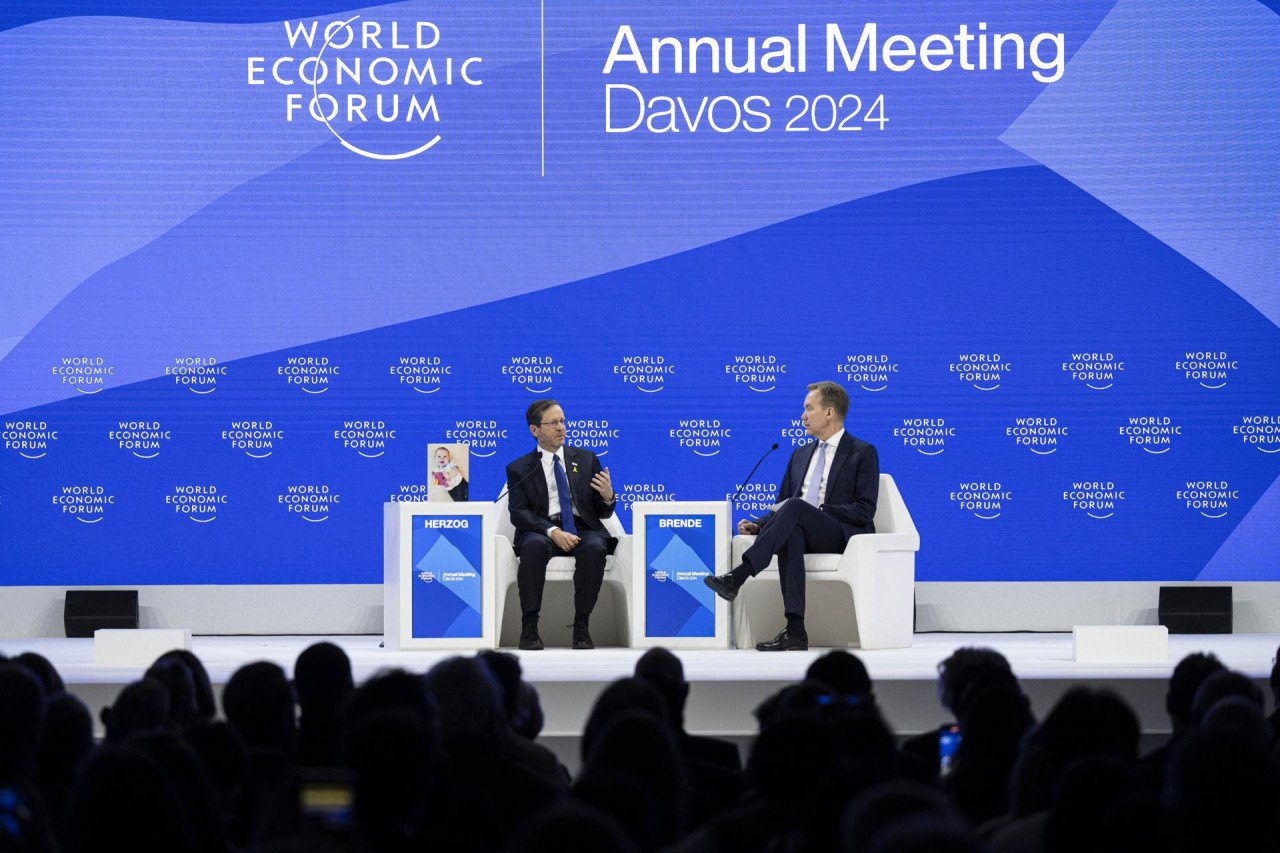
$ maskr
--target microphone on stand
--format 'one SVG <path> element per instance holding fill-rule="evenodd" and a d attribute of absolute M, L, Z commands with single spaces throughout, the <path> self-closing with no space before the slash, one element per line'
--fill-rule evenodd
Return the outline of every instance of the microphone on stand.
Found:
<path fill-rule="evenodd" d="M 744 480 L 739 486 L 730 499 L 731 505 L 735 500 L 749 482 L 751 477 L 763 462 L 765 458 L 778 448 L 779 444 L 775 442 L 771 446 L 760 458 Z"/>

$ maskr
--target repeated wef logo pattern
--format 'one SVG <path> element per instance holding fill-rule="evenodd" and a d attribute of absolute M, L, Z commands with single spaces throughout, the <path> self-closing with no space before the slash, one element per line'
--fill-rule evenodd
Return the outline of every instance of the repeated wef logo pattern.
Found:
<path fill-rule="evenodd" d="M 805 386 L 785 352 L 684 358 L 677 352 L 622 353 L 601 359 L 543 353 L 510 355 L 489 368 L 458 352 L 385 356 L 376 350 L 352 358 L 301 352 L 219 365 L 213 358 L 194 359 L 205 374 L 167 371 L 148 388 L 144 419 L 122 420 L 112 414 L 140 389 L 122 389 L 100 415 L 53 411 L 39 419 L 5 419 L 0 437 L 10 465 L 23 465 L 24 483 L 37 484 L 34 499 L 10 486 L 0 513 L 46 524 L 51 516 L 90 525 L 147 523 L 158 530 L 175 518 L 207 526 L 223 519 L 224 536 L 241 537 L 282 530 L 295 537 L 326 524 L 354 543 L 367 533 L 368 511 L 380 501 L 425 500 L 425 444 L 438 440 L 469 443 L 478 494 L 497 493 L 503 463 L 528 448 L 521 408 L 531 393 L 554 394 L 563 385 L 569 443 L 591 449 L 611 466 L 624 520 L 633 502 L 735 497 L 736 518 L 757 517 L 773 505 L 786 455 L 810 440 L 794 411 Z M 1206 393 L 1220 393 L 1240 362 L 1212 352 L 1222 370 L 1207 377 L 1203 352 L 1172 356 L 1177 392 L 1156 412 L 1142 411 L 1125 396 L 1125 384 L 1152 372 L 1112 353 L 1063 353 L 1054 361 L 1012 358 L 1002 353 L 962 353 L 932 361 L 887 352 L 833 353 L 824 362 L 852 396 L 849 430 L 878 445 L 884 469 L 896 474 L 917 515 L 928 517 L 930 501 L 982 523 L 1026 523 L 1028 516 L 1137 524 L 1150 510 L 1178 508 L 1190 523 L 1226 523 L 1248 497 L 1234 472 L 1280 450 L 1280 411 L 1235 412 L 1212 422 L 1189 414 Z M 693 562 L 679 531 L 653 531 L 670 539 L 650 567 L 651 584 L 674 583 L 696 597 L 703 587 L 667 566 Z M 1175 463 L 1160 470 L 1172 478 L 1167 486 L 1141 467 L 1143 455 L 1161 457 L 1201 442 L 1230 448 L 1216 468 Z M 81 457 L 112 460 L 112 473 L 99 480 L 68 481 L 58 473 Z M 434 566 L 466 562 L 449 534 L 427 531 Z M 749 482 L 735 481 L 769 438 L 784 448 Z M 682 619 L 670 632 L 701 630 L 702 602 Z M 335 415 L 332 400 L 357 399 L 362 418 Z M 1009 397 L 1001 414 L 983 414 L 980 408 L 999 390 Z M 893 395 L 922 385 L 937 391 L 909 394 L 910 403 L 884 405 Z M 466 569 L 447 579 L 424 569 L 419 584 L 466 580 Z M 71 356 L 63 367 L 103 366 L 101 358 Z M 206 412 L 184 408 L 190 390 L 200 390 Z M 1070 456 L 1070 465 L 1035 470 L 1040 459 Z M 468 630 L 450 609 L 450 622 L 431 631 Z M 1116 403 L 1087 410 L 1079 402 L 1110 398 Z M 960 385 L 960 406 L 940 395 Z M 173 476 L 174 470 L 213 472 L 203 477 Z M 757 396 L 768 393 L 771 407 L 761 411 Z M 191 366 L 192 357 L 175 356 L 175 364 Z M 804 380 L 821 375 L 806 365 Z M 391 452 L 395 466 L 377 464 Z M 202 375 L 208 388 L 192 389 Z"/>

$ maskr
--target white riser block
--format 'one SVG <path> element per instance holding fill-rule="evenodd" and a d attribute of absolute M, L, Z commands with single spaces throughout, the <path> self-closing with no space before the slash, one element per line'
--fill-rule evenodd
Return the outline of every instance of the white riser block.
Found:
<path fill-rule="evenodd" d="M 192 650 L 191 629 L 99 629 L 94 632 L 94 662 L 98 665 L 124 666 L 129 665 L 151 665 L 160 655 L 173 650 Z"/>
<path fill-rule="evenodd" d="M 1168 629 L 1162 625 L 1149 626 L 1074 626 L 1073 631 L 1073 660 L 1078 663 L 1111 664 L 1124 664 L 1167 663 L 1169 659 Z"/>

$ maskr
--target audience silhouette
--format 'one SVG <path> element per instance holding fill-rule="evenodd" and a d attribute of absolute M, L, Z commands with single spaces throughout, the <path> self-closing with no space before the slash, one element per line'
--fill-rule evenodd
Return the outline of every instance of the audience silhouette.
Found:
<path fill-rule="evenodd" d="M 1280 833 L 1280 749 L 1257 682 L 1207 654 L 1190 654 L 1173 669 L 1164 702 L 1173 728 L 1168 743 L 1138 760 L 1140 727 L 1132 708 L 1111 691 L 1080 685 L 1066 690 L 1038 721 L 1008 661 L 992 649 L 959 648 L 938 666 L 938 696 L 960 741 L 943 769 L 937 730 L 899 741 L 877 707 L 871 676 L 858 656 L 839 650 L 815 658 L 802 681 L 783 686 L 754 709 L 760 732 L 739 756 L 739 744 L 687 731 L 691 688 L 678 656 L 652 648 L 636 659 L 634 675 L 613 681 L 598 694 L 582 727 L 580 769 L 574 779 L 541 736 L 544 718 L 537 691 L 525 680 L 518 656 L 497 652 L 443 659 L 423 675 L 391 668 L 355 685 L 350 660 L 340 646 L 321 641 L 298 656 L 292 679 L 275 663 L 253 662 L 236 670 L 224 686 L 220 721 L 207 670 L 189 651 L 164 654 L 100 713 L 105 737 L 95 745 L 90 711 L 66 686 L 50 660 L 32 653 L 0 659 L 0 851 L 332 851 L 340 853 L 375 851 L 702 853 L 1067 853 L 1275 849 Z"/>

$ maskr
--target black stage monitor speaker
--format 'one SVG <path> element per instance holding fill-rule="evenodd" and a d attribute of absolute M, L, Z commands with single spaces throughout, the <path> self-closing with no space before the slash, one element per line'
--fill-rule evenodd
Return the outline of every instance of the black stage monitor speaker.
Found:
<path fill-rule="evenodd" d="M 1231 634 L 1233 629 L 1232 610 L 1232 588 L 1228 586 L 1202 587 L 1169 587 L 1161 586 L 1159 590 L 1158 622 L 1167 627 L 1171 634 Z"/>
<path fill-rule="evenodd" d="M 70 638 L 91 638 L 96 629 L 111 628 L 137 629 L 139 623 L 138 590 L 67 590 L 64 611 L 64 626 L 66 636 Z"/>

